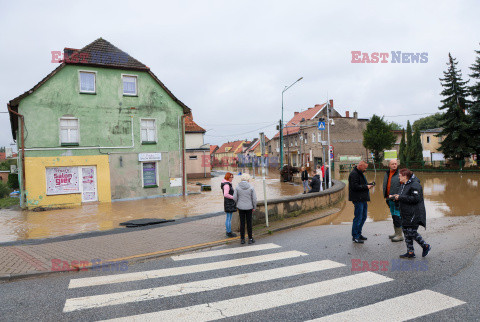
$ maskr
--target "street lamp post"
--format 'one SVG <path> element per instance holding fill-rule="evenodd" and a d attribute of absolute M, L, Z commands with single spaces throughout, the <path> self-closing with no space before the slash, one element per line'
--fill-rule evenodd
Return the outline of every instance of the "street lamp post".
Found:
<path fill-rule="evenodd" d="M 284 123 L 283 119 L 284 103 L 284 93 L 291 87 L 298 82 L 304 78 L 302 77 L 301 77 L 289 86 L 285 86 L 284 90 L 282 92 L 282 112 L 281 116 L 280 133 L 280 169 L 284 168 L 283 167 L 283 131 Z"/>

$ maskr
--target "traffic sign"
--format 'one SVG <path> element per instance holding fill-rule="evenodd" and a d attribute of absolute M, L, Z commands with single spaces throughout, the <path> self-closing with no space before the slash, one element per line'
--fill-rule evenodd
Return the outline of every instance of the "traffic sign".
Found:
<path fill-rule="evenodd" d="M 319 120 L 318 125 L 318 130 L 323 130 L 321 131 L 325 130 L 325 122 L 320 122 Z"/>

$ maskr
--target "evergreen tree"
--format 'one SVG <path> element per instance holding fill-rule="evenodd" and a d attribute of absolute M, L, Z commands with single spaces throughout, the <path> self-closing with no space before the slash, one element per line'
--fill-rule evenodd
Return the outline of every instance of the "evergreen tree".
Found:
<path fill-rule="evenodd" d="M 413 160 L 412 145 L 413 142 L 412 137 L 412 128 L 410 122 L 411 121 L 407 121 L 406 140 L 405 159 L 405 160 L 407 163 Z"/>
<path fill-rule="evenodd" d="M 414 162 L 421 163 L 423 160 L 423 149 L 421 141 L 421 134 L 419 129 L 416 129 L 413 136 L 411 148 L 412 148 L 412 160 L 410 160 Z"/>
<path fill-rule="evenodd" d="M 405 134 L 405 129 L 402 129 L 402 135 L 399 150 L 399 154 L 400 164 L 404 165 L 405 163 L 406 165 L 406 151 Z"/>
<path fill-rule="evenodd" d="M 472 124 L 471 125 L 470 134 L 472 141 L 472 145 L 473 151 L 477 156 L 477 164 L 479 164 L 480 158 L 480 50 L 476 50 L 477 56 L 474 64 L 470 68 L 473 73 L 469 75 L 477 82 L 469 88 L 472 99 L 472 103 L 469 110 Z"/>
<path fill-rule="evenodd" d="M 366 129 L 363 133 L 364 138 L 363 143 L 364 147 L 370 150 L 374 155 L 374 162 L 378 163 L 383 160 L 383 151 L 390 149 L 394 146 L 396 139 L 394 134 L 392 133 L 391 128 L 388 123 L 378 116 L 373 115 L 370 121 L 367 125 Z"/>
<path fill-rule="evenodd" d="M 444 137 L 439 150 L 444 153 L 445 157 L 451 159 L 458 161 L 463 161 L 463 159 L 470 156 L 473 151 L 469 134 L 471 126 L 471 123 L 465 112 L 470 103 L 466 98 L 468 94 L 466 84 L 469 82 L 463 82 L 461 71 L 457 70 L 456 65 L 459 63 L 449 54 L 448 70 L 444 72 L 444 78 L 440 79 L 443 89 L 441 94 L 444 98 L 441 102 L 440 110 L 446 110 L 443 121 L 443 131 L 437 135 Z"/>

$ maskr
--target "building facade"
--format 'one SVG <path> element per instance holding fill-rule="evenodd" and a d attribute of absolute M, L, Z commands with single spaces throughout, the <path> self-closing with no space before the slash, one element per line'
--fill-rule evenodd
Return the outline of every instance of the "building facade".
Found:
<path fill-rule="evenodd" d="M 302 112 L 295 112 L 294 116 L 286 125 L 284 129 L 284 163 L 297 167 L 304 165 L 308 167 L 314 167 L 328 161 L 328 156 L 329 150 L 328 146 L 327 103 L 319 104 Z M 367 151 L 363 146 L 363 132 L 366 128 L 369 119 L 358 119 L 358 112 L 354 112 L 352 117 L 348 111 L 344 117 L 333 108 L 333 100 L 329 100 L 330 109 L 329 113 L 330 119 L 330 141 L 331 151 L 333 155 L 332 161 L 340 165 L 358 162 L 358 160 L 367 158 Z M 280 143 L 279 132 L 274 137 L 268 144 L 269 159 L 279 159 L 280 155 Z M 324 121 L 324 126 L 319 128 L 318 123 Z M 270 161 L 270 165 L 274 164 Z"/>
<path fill-rule="evenodd" d="M 181 194 L 184 174 L 182 169 L 183 123 L 184 115 L 189 113 L 190 109 L 173 95 L 148 67 L 100 37 L 80 50 L 65 49 L 65 59 L 57 68 L 30 90 L 9 102 L 8 106 L 13 135 L 19 150 L 19 178 L 22 194 L 21 205 L 28 208 L 68 206 L 97 201 L 108 202 L 114 199 L 132 199 Z"/>
<path fill-rule="evenodd" d="M 186 164 L 187 178 L 207 178 L 211 177 L 211 168 L 210 145 L 204 143 L 204 137 L 206 130 L 194 122 L 192 114 L 190 112 L 185 118 L 185 129 L 186 155 L 185 160 Z"/>

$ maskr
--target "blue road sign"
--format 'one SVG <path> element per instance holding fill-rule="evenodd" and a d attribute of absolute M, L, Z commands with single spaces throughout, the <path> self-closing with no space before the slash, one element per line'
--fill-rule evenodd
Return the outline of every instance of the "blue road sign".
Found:
<path fill-rule="evenodd" d="M 318 130 L 325 130 L 325 122 L 318 122 Z"/>

